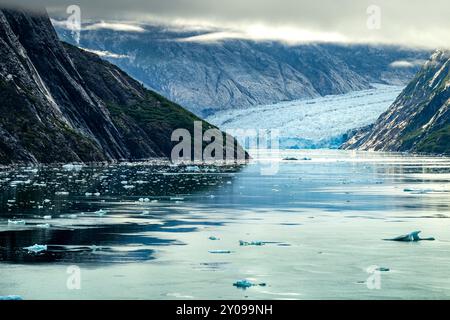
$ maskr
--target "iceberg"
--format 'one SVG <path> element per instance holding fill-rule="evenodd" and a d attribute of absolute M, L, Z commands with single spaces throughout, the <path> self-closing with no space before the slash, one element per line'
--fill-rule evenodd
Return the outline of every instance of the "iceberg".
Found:
<path fill-rule="evenodd" d="M 266 283 L 254 284 L 247 280 L 238 280 L 237 282 L 233 283 L 233 287 L 234 286 L 238 288 L 244 289 L 244 290 L 253 286 L 266 286 Z"/>
<path fill-rule="evenodd" d="M 241 240 L 239 240 L 240 247 L 241 246 L 261 246 L 265 244 L 264 242 L 260 241 L 253 241 L 249 242 Z"/>
<path fill-rule="evenodd" d="M 8 224 L 11 225 L 24 225 L 26 224 L 25 220 L 12 220 L 8 219 Z"/>
<path fill-rule="evenodd" d="M 47 251 L 47 245 L 41 245 L 35 244 L 35 245 L 27 247 L 22 248 L 26 250 L 30 253 L 39 253 L 45 251 Z"/>
<path fill-rule="evenodd" d="M 422 238 L 419 237 L 419 233 L 421 233 L 421 231 L 413 231 L 413 232 L 390 239 L 385 239 L 383 240 L 394 241 L 413 242 L 424 240 L 427 240 L 432 241 L 436 239 L 434 237 Z"/>
<path fill-rule="evenodd" d="M 23 300 L 23 298 L 21 296 L 17 295 L 9 295 L 5 296 L 0 296 L 0 301 L 11 300 Z"/>

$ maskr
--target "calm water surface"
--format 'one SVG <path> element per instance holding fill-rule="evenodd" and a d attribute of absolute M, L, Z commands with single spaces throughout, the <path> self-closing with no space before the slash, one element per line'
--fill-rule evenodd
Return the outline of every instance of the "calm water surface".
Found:
<path fill-rule="evenodd" d="M 177 167 L 160 164 L 141 163 L 104 166 L 54 166 L 5 168 L 0 171 L 0 295 L 19 295 L 26 299 L 358 299 L 450 298 L 450 158 L 422 157 L 397 154 L 320 150 L 287 150 L 274 154 L 254 154 L 254 161 L 240 168 Z M 433 236 L 437 240 L 412 243 L 383 241 L 416 230 L 421 230 L 424 237 Z M 81 287 L 78 291 L 67 289 L 68 266 L 80 267 Z M 241 290 L 232 285 L 241 278 L 263 285 Z M 47 250 L 35 254 L 23 248 L 35 245 L 47 245 Z M 239 240 L 264 242 L 262 246 L 240 246 Z M 275 175 L 261 175 L 262 168 L 278 168 Z M 378 285 L 375 289 L 366 282 L 377 277 Z M 371 273 L 375 265 L 390 271 Z M 283 157 L 296 157 L 299 161 L 285 161 Z"/>

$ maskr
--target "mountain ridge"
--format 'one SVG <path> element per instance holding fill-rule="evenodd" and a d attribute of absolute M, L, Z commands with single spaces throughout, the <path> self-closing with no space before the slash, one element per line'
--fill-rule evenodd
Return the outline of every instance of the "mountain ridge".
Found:
<path fill-rule="evenodd" d="M 273 41 L 256 41 L 236 39 L 204 43 L 188 40 L 202 33 L 197 31 L 175 30 L 162 26 L 148 25 L 139 25 L 144 31 L 134 32 L 92 28 L 91 24 L 81 30 L 80 43 L 76 43 L 67 29 L 56 26 L 59 36 L 65 41 L 81 47 L 100 52 L 110 61 L 119 66 L 150 88 L 185 106 L 198 115 L 207 116 L 219 110 L 240 108 L 303 99 L 370 89 L 373 82 L 385 84 L 406 84 L 418 69 L 417 61 L 426 60 L 429 52 L 397 47 L 374 47 L 366 45 L 346 45 L 311 43 L 291 45 Z M 392 67 L 391 63 L 404 60 L 413 61 L 410 67 Z"/>
<path fill-rule="evenodd" d="M 426 153 L 439 153 L 450 154 L 450 50 L 437 50 L 424 65 L 414 78 L 402 92 L 388 110 L 382 114 L 375 124 L 371 127 L 357 131 L 341 148 L 348 149 L 419 152 Z"/>
<path fill-rule="evenodd" d="M 205 130 L 213 127 L 182 107 L 149 90 L 117 67 L 95 55 L 61 42 L 56 33 L 45 10 L 29 12 L 0 8 L 0 106 L 0 163 L 5 164 L 21 162 L 28 163 L 79 162 L 129 160 L 155 157 L 168 158 L 174 144 L 171 140 L 171 134 L 175 129 L 184 128 L 193 131 L 193 121 L 201 121 Z"/>

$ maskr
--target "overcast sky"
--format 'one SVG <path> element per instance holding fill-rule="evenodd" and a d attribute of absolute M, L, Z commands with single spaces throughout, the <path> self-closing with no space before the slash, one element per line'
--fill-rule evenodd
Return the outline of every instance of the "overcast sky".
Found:
<path fill-rule="evenodd" d="M 179 26 L 209 26 L 225 30 L 189 41 L 215 41 L 225 38 L 275 39 L 293 43 L 305 41 L 333 41 L 354 43 L 375 42 L 414 46 L 441 47 L 450 47 L 450 0 L 444 0 L 313 0 L 107 0 L 101 1 L 89 0 L 67 1 L 63 0 L 55 1 L 50 0 L 44 2 L 50 14 L 54 16 L 64 16 L 66 7 L 75 3 L 81 7 L 82 19 L 95 19 L 109 21 L 123 20 L 130 24 L 142 21 L 170 23 Z M 39 0 L 14 0 L 9 3 L 31 4 L 39 2 Z M 10 0 L 0 0 L 3 4 Z"/>

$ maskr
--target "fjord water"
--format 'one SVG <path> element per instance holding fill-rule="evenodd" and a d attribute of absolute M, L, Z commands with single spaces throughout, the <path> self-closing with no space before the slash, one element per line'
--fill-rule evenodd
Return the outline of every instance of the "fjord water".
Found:
<path fill-rule="evenodd" d="M 358 152 L 331 150 L 285 150 L 277 152 L 252 152 L 253 159 L 248 165 L 238 168 L 179 168 L 165 164 L 141 163 L 89 166 L 51 166 L 3 168 L 1 172 L 0 255 L 0 295 L 19 295 L 26 299 L 360 299 L 427 299 L 450 298 L 450 219 L 450 159 L 443 157 L 414 156 L 394 153 Z M 382 240 L 410 232 L 422 229 L 422 237 L 433 236 L 436 241 L 398 242 Z M 73 265 L 80 268 L 81 289 L 70 289 L 67 284 Z M 243 291 L 232 284 L 242 279 L 266 286 L 253 286 Z M 34 245 L 47 245 L 47 250 L 36 254 L 22 248 Z M 239 246 L 239 240 L 265 242 L 259 246 Z M 276 169 L 273 175 L 262 175 L 260 170 L 269 166 Z M 377 267 L 386 268 L 383 272 L 373 272 Z M 286 157 L 293 157 L 299 160 L 281 160 Z M 379 285 L 373 286 L 374 275 Z"/>

